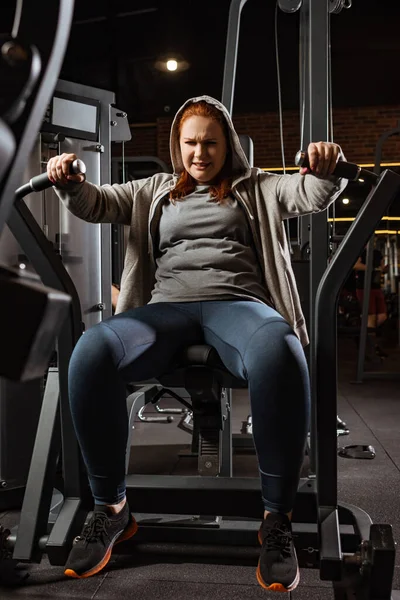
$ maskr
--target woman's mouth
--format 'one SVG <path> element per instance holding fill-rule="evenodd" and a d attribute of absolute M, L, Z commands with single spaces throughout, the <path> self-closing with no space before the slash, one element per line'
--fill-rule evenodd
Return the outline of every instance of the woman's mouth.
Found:
<path fill-rule="evenodd" d="M 210 163 L 192 163 L 194 167 L 198 170 L 203 170 L 207 169 Z"/>

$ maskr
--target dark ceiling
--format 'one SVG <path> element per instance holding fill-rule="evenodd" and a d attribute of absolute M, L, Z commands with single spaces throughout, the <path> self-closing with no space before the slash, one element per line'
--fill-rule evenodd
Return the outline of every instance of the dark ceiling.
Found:
<path fill-rule="evenodd" d="M 112 90 L 116 93 L 118 107 L 128 112 L 130 122 L 150 121 L 174 111 L 190 96 L 206 93 L 221 99 L 225 47 L 230 0 L 76 0 L 70 40 L 61 75 L 64 79 Z M 333 106 L 400 104 L 400 2 L 393 0 L 353 0 L 352 8 L 331 16 Z M 278 101 L 274 38 L 275 0 L 248 0 L 242 14 L 234 108 L 234 112 L 257 112 L 277 109 Z M 299 95 L 299 16 L 278 12 L 278 38 L 280 57 L 283 108 L 297 108 Z M 169 53 L 180 56 L 190 64 L 190 69 L 180 73 L 162 73 L 153 66 L 159 57 Z M 7 25 L 7 11 L 2 8 L 2 21 Z M 12 14 L 13 0 L 6 1 Z"/>

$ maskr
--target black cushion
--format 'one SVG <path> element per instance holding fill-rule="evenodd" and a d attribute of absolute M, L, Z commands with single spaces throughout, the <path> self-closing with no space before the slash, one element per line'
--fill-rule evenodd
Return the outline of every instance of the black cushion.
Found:
<path fill-rule="evenodd" d="M 213 369 L 216 378 L 222 387 L 237 389 L 247 389 L 247 381 L 237 378 L 227 370 L 217 352 L 212 346 L 206 345 L 193 345 L 185 348 L 178 359 L 176 369 L 168 374 L 165 374 L 157 378 L 162 385 L 172 387 L 185 387 L 185 371 L 188 367 L 195 366 L 205 366 Z"/>

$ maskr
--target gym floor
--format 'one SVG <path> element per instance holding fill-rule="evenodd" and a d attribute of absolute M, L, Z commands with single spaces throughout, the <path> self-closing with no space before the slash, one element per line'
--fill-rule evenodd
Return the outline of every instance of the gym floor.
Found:
<path fill-rule="evenodd" d="M 28 565 L 29 578 L 21 588 L 0 588 L 0 597 L 4 600 L 18 597 L 67 599 L 72 598 L 104 600 L 117 597 L 121 600 L 136 598 L 143 600 L 195 599 L 200 600 L 211 598 L 234 600 L 276 598 L 276 594 L 269 594 L 260 588 L 256 581 L 254 560 L 238 565 L 227 560 L 213 561 L 192 557 L 186 551 L 179 556 L 172 556 L 161 552 L 148 554 L 139 549 L 135 555 L 114 555 L 105 571 L 95 577 L 84 580 L 65 579 L 62 568 L 50 566 L 45 556 L 40 565 Z M 339 439 L 339 445 L 356 444 L 372 444 L 377 452 L 374 460 L 358 460 L 339 458 L 338 492 L 341 501 L 357 505 L 369 513 L 374 522 L 389 523 L 393 525 L 395 539 L 400 539 L 400 512 L 399 508 L 400 488 L 400 397 L 397 381 L 372 381 L 359 385 L 351 383 L 355 373 L 355 342 L 339 339 L 339 390 L 338 413 L 350 428 L 350 435 Z M 189 446 L 189 434 L 177 428 L 178 418 L 172 424 L 135 423 L 129 472 L 133 473 L 196 474 L 196 461 L 191 458 L 178 456 L 179 452 Z M 300 586 L 291 594 L 295 600 L 330 600 L 333 596 L 330 583 L 319 581 L 318 571 L 302 570 Z M 233 403 L 233 430 L 238 433 L 249 412 L 247 392 L 234 392 Z M 234 461 L 234 476 L 258 476 L 255 457 L 235 456 Z M 7 528 L 18 523 L 18 511 L 0 514 L 0 523 Z M 394 590 L 400 590 L 400 553 L 397 554 Z M 162 400 L 164 406 L 174 406 L 174 400 Z"/>

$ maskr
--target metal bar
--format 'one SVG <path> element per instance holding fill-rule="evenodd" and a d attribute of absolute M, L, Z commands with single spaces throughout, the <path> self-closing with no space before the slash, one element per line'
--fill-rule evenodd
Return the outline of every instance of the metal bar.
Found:
<path fill-rule="evenodd" d="M 366 347 L 368 331 L 369 303 L 371 288 L 373 265 L 374 243 L 373 238 L 371 238 L 367 246 L 366 259 L 366 269 L 364 272 L 364 292 L 362 306 L 362 313 L 359 342 L 357 368 L 357 375 L 356 382 L 362 383 L 363 379 L 365 358 Z"/>
<path fill-rule="evenodd" d="M 162 497 L 163 514 L 199 514 L 234 516 L 240 516 L 254 518 L 262 518 L 263 510 L 259 478 L 238 478 L 202 476 L 140 475 L 134 475 L 126 476 L 128 502 L 140 513 L 158 513 L 160 508 L 159 498 Z"/>
<path fill-rule="evenodd" d="M 299 37 L 299 60 L 300 82 L 300 148 L 306 149 L 311 140 L 310 137 L 310 81 L 310 67 L 309 63 L 310 41 L 309 21 L 310 9 L 310 0 L 303 0 L 300 12 Z M 298 240 L 299 246 L 303 254 L 309 246 L 310 238 L 311 218 L 309 214 L 298 218 Z M 309 328 L 309 315 L 305 315 L 308 330 Z"/>
<path fill-rule="evenodd" d="M 233 473 L 232 466 L 232 455 L 233 451 L 232 442 L 232 390 L 229 388 L 223 388 L 221 393 L 225 393 L 226 407 L 226 419 L 224 422 L 224 427 L 222 433 L 222 451 L 220 475 L 222 477 L 232 477 Z"/>
<path fill-rule="evenodd" d="M 55 252 L 51 244 L 22 199 L 15 203 L 8 222 L 8 226 L 25 253 L 44 284 L 66 293 L 73 297 L 69 309 L 69 317 L 62 329 L 58 341 L 60 400 L 60 407 L 62 423 L 62 433 L 63 455 L 65 486 L 65 494 L 75 497 L 80 496 L 80 485 L 82 466 L 80 462 L 80 453 L 73 426 L 69 407 L 68 390 L 68 365 L 72 351 L 82 332 L 82 322 L 80 304 L 76 289 L 60 258 Z"/>
<path fill-rule="evenodd" d="M 47 530 L 47 522 L 51 503 L 54 479 L 61 445 L 59 403 L 59 389 L 57 368 L 49 370 L 36 437 L 21 513 L 18 534 L 13 555 L 14 559 L 20 561 L 33 561 L 40 562 L 41 554 L 37 546 L 39 539 Z"/>
<path fill-rule="evenodd" d="M 247 0 L 232 0 L 229 11 L 227 37 L 223 79 L 222 98 L 222 102 L 228 110 L 232 116 L 235 84 L 237 59 L 240 26 L 241 12 Z"/>
<path fill-rule="evenodd" d="M 87 512 L 81 509 L 81 498 L 66 498 L 58 516 L 48 537 L 45 550 L 49 560 L 50 564 L 55 565 L 65 564 L 73 538 L 78 530 L 79 532 L 84 524 Z"/>
<path fill-rule="evenodd" d="M 29 98 L 21 116 L 12 126 L 17 143 L 17 148 L 6 178 L 0 184 L 0 233 L 9 216 L 14 200 L 14 192 L 19 186 L 22 173 L 37 136 L 38 131 L 55 86 L 62 64 L 68 41 L 74 7 L 74 0 L 56 0 L 50 4 L 45 0 L 39 0 L 35 3 L 25 2 L 14 27 L 14 32 L 23 40 L 30 40 L 37 49 L 41 62 L 37 64 L 35 79 L 37 79 L 33 95 Z M 46 19 L 38 19 L 37 14 L 46 14 Z M 20 2 L 17 7 L 22 7 Z"/>
<path fill-rule="evenodd" d="M 336 316 L 337 301 L 340 290 L 347 276 L 368 239 L 389 205 L 396 197 L 400 191 L 400 176 L 387 169 L 380 177 L 376 187 L 370 193 L 348 231 L 325 273 L 318 288 L 316 300 L 316 409 L 318 436 L 324 444 L 318 444 L 317 465 L 317 477 L 318 499 L 320 510 L 330 506 L 332 512 L 337 505 L 337 434 L 336 429 L 337 407 Z"/>
<path fill-rule="evenodd" d="M 318 526 L 319 534 L 320 573 L 321 580 L 333 581 L 342 579 L 342 555 L 339 522 L 337 510 L 330 511 L 330 508 L 320 508 L 319 513 L 319 522 Z"/>
<path fill-rule="evenodd" d="M 329 134 L 329 120 L 328 116 L 329 100 L 328 65 L 329 15 L 328 0 L 309 0 L 309 76 L 307 80 L 309 87 L 309 105 L 310 141 L 328 140 Z M 327 266 L 328 258 L 328 215 L 327 211 L 310 216 L 310 309 L 309 332 L 310 341 L 309 354 L 309 362 L 312 402 L 310 448 L 310 472 L 316 472 L 318 451 L 316 413 L 315 409 L 316 401 L 316 381 L 317 373 L 315 353 L 317 329 L 315 322 L 315 303 L 316 291 Z M 336 485 L 336 470 L 324 472 L 324 478 L 332 478 L 332 484 Z"/>
<path fill-rule="evenodd" d="M 140 389 L 136 390 L 129 395 L 126 399 L 129 424 L 125 464 L 126 473 L 128 473 L 130 460 L 130 451 L 132 442 L 135 418 L 140 409 L 150 403 L 159 390 L 161 386 L 153 384 L 149 384 L 147 385 L 143 385 Z"/>

